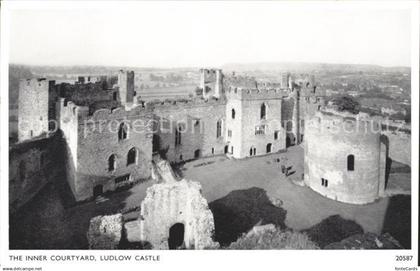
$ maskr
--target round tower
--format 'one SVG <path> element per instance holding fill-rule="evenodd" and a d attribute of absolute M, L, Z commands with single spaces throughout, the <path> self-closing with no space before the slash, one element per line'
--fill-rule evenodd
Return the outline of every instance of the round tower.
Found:
<path fill-rule="evenodd" d="M 343 202 L 355 204 L 363 204 L 372 202 L 383 194 L 385 182 L 386 145 L 381 143 L 380 134 L 381 128 L 379 123 L 371 121 L 358 114 L 328 110 L 318 112 L 310 119 L 305 127 L 305 171 L 304 178 L 305 184 L 315 191 L 326 197 Z"/>

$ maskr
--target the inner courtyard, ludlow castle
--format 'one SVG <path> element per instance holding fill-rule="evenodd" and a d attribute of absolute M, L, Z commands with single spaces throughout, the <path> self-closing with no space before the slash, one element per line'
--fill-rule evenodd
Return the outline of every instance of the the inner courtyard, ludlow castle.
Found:
<path fill-rule="evenodd" d="M 159 154 L 173 164 L 208 156 L 225 155 L 232 159 L 243 159 L 275 152 L 287 151 L 288 146 L 304 143 L 305 153 L 305 170 L 302 182 L 324 196 L 340 201 L 358 204 L 371 202 L 382 195 L 385 183 L 385 161 L 390 143 L 382 140 L 380 128 L 377 132 L 362 130 L 347 134 L 343 131 L 332 132 L 332 128 L 341 124 L 353 125 L 357 122 L 369 123 L 362 114 L 341 112 L 326 104 L 324 92 L 316 84 L 314 76 L 296 78 L 288 73 L 283 74 L 279 83 L 266 82 L 239 75 L 226 75 L 219 69 L 200 69 L 201 78 L 192 98 L 185 99 L 158 101 L 145 101 L 136 90 L 133 71 L 121 71 L 115 76 L 81 77 L 75 84 L 59 83 L 45 79 L 20 80 L 17 128 L 11 129 L 18 141 L 10 147 L 10 202 L 12 210 L 24 204 L 38 189 L 40 179 L 54 178 L 54 168 L 62 168 L 65 173 L 67 182 L 76 201 L 88 200 L 109 191 L 150 178 L 153 166 L 153 155 Z M 63 159 L 56 159 L 58 151 Z M 63 147 L 57 147 L 58 142 L 63 143 Z"/>

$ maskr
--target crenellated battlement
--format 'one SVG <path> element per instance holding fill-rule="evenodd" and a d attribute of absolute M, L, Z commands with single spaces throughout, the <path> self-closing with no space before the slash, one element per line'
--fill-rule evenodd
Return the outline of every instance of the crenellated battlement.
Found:
<path fill-rule="evenodd" d="M 213 98 L 206 100 L 207 99 L 202 99 L 196 98 L 198 99 L 190 99 L 170 100 L 168 99 L 163 101 L 159 100 L 155 100 L 147 102 L 146 105 L 147 106 L 151 107 L 154 111 L 165 110 L 182 110 L 187 108 L 198 107 L 214 106 L 225 105 L 226 103 L 226 99 L 222 98 L 219 99 Z"/>
<path fill-rule="evenodd" d="M 376 134 L 380 134 L 381 130 L 381 124 L 378 122 L 369 118 L 366 114 L 361 113 L 357 114 L 353 114 L 349 112 L 345 112 L 337 111 L 333 109 L 326 108 L 322 108 L 322 110 L 317 112 L 309 121 L 308 126 L 309 129 L 322 130 L 323 133 L 327 133 L 330 131 L 334 133 L 339 133 L 344 136 L 346 134 L 350 137 L 356 137 L 361 135 Z M 347 131 L 349 133 L 344 133 Z"/>
<path fill-rule="evenodd" d="M 27 87 L 33 89 L 39 88 L 48 87 L 48 80 L 45 78 L 32 78 L 28 79 L 20 79 L 19 84 L 23 87 Z"/>
<path fill-rule="evenodd" d="M 279 88 L 264 87 L 262 88 L 248 88 L 234 87 L 232 86 L 227 89 L 226 94 L 227 99 L 249 100 L 270 99 L 282 99 L 282 98 L 287 96 L 288 95 L 286 90 Z"/>
<path fill-rule="evenodd" d="M 80 121 L 103 121 L 109 120 L 109 121 L 121 119 L 130 119 L 140 117 L 145 117 L 152 113 L 153 107 L 145 105 L 138 105 L 134 107 L 129 110 L 123 107 L 118 107 L 110 109 L 108 108 L 104 108 L 98 109 L 93 112 L 90 111 L 88 106 L 81 106 L 77 105 L 71 101 L 67 101 L 63 98 L 60 98 L 60 117 L 67 120 L 72 118 L 77 119 Z"/>

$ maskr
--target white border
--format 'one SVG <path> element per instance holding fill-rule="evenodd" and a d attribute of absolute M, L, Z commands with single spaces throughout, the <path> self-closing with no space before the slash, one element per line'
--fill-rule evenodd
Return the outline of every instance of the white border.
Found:
<path fill-rule="evenodd" d="M 1 154 L 0 183 L 1 216 L 0 221 L 0 258 L 1 266 L 20 267 L 37 267 L 42 266 L 44 270 L 86 270 L 97 267 L 113 270 L 118 267 L 119 262 L 107 263 L 82 264 L 75 262 L 54 264 L 36 263 L 9 263 L 8 254 L 21 255 L 35 255 L 39 254 L 48 255 L 62 254 L 71 255 L 84 255 L 88 253 L 94 255 L 114 255 L 118 254 L 131 255 L 160 255 L 161 261 L 157 263 L 149 262 L 125 263 L 120 267 L 129 270 L 138 270 L 144 268 L 152 270 L 184 269 L 241 270 L 284 270 L 311 270 L 317 267 L 323 270 L 353 270 L 358 267 L 363 270 L 395 270 L 394 267 L 412 267 L 417 266 L 418 234 L 418 191 L 419 183 L 418 179 L 419 165 L 418 155 L 419 121 L 419 2 L 411 1 L 327 2 L 266 2 L 278 5 L 285 5 L 289 7 L 303 9 L 302 15 L 314 9 L 369 9 L 373 11 L 380 9 L 412 9 L 411 65 L 412 93 L 412 220 L 412 250 L 386 251 L 379 250 L 363 251 L 283 251 L 227 251 L 223 250 L 213 251 L 104 251 L 62 250 L 58 251 L 50 250 L 16 250 L 9 252 L 8 246 L 8 132 L 8 90 L 9 34 L 10 11 L 17 9 L 59 9 L 100 8 L 113 9 L 118 8 L 121 3 L 108 1 L 104 2 L 93 1 L 89 2 L 27 2 L 23 1 L 11 2 L 3 2 L 1 6 L 1 82 L 0 119 L 1 128 L 0 147 Z M 410 264 L 406 264 L 395 261 L 395 255 L 413 255 L 415 260 Z M 145 3 L 132 2 L 124 2 L 125 7 L 136 8 Z M 241 4 L 235 1 L 227 4 Z M 222 6 L 226 2 L 216 2 Z"/>

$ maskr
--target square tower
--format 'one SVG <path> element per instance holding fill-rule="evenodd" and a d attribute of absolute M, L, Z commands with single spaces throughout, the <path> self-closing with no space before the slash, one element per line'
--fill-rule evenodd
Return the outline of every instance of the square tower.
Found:
<path fill-rule="evenodd" d="M 34 79 L 24 79 L 20 80 L 19 85 L 18 108 L 18 141 L 24 141 L 39 136 L 44 133 L 48 132 L 48 112 L 49 82 L 44 78 L 36 78 Z"/>
<path fill-rule="evenodd" d="M 134 87 L 134 71 L 126 71 L 120 70 L 118 74 L 118 83 L 120 100 L 122 105 L 125 105 L 129 103 L 133 103 L 135 94 Z"/>
<path fill-rule="evenodd" d="M 232 87 L 228 89 L 226 93 L 227 97 L 226 114 L 226 138 L 228 145 L 228 153 L 235 158 L 242 158 L 268 154 L 285 149 L 286 145 L 286 130 L 282 127 L 281 118 L 281 113 L 282 101 L 284 93 L 280 90 L 276 89 L 245 89 Z"/>

